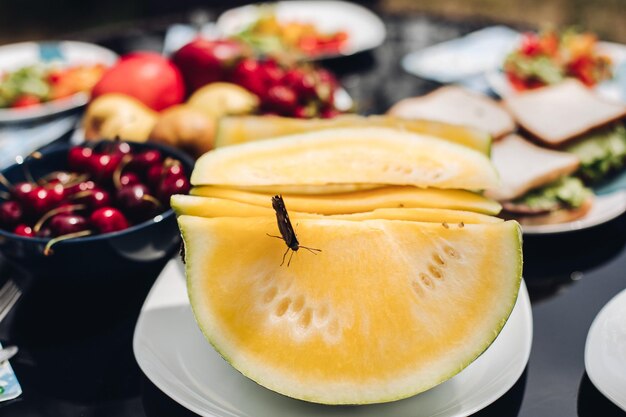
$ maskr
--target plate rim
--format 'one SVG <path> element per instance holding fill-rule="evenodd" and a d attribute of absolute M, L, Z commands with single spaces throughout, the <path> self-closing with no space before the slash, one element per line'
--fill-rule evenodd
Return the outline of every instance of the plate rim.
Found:
<path fill-rule="evenodd" d="M 595 340 L 599 337 L 600 327 L 605 321 L 609 310 L 615 305 L 623 301 L 626 305 L 626 289 L 623 289 L 609 300 L 600 310 L 595 317 L 588 331 L 585 343 L 584 358 L 585 369 L 590 380 L 597 389 L 608 399 L 614 404 L 624 411 L 626 411 L 626 395 L 623 402 L 614 396 L 614 392 L 610 389 L 602 382 L 602 378 L 598 378 L 597 368 L 592 366 L 591 351 L 595 348 L 591 347 L 596 344 Z"/>
<path fill-rule="evenodd" d="M 608 215 L 603 216 L 589 222 L 581 226 L 576 224 L 581 222 L 584 218 L 574 220 L 570 222 L 527 226 L 521 225 L 523 234 L 528 236 L 551 235 L 555 235 L 578 232 L 596 227 L 616 219 L 626 213 L 626 190 L 621 189 L 611 193 L 599 195 L 595 194 L 593 199 L 604 199 L 613 198 L 617 199 L 621 197 L 622 203 L 621 208 L 612 212 Z"/>
<path fill-rule="evenodd" d="M 506 394 L 519 380 L 527 366 L 531 354 L 533 338 L 533 318 L 530 297 L 523 277 L 520 282 L 520 286 L 514 308 L 519 304 L 523 332 L 527 334 L 524 345 L 520 349 L 522 359 L 515 363 L 515 368 L 511 373 L 512 377 L 503 384 L 498 385 L 489 397 L 479 402 L 472 407 L 455 414 L 450 415 L 450 417 L 465 417 L 475 413 L 485 408 Z M 163 393 L 183 407 L 201 416 L 224 417 L 211 412 L 207 414 L 207 410 L 198 408 L 193 404 L 188 403 L 185 399 L 176 398 L 172 394 L 169 386 L 161 379 L 163 372 L 156 369 L 141 357 L 141 327 L 144 314 L 155 307 L 148 306 L 150 298 L 156 291 L 160 282 L 165 279 L 165 271 L 169 269 L 185 270 L 179 258 L 173 258 L 168 262 L 159 276 L 155 281 L 141 309 L 133 335 L 133 351 L 136 362 L 146 377 Z M 179 307 L 186 307 L 181 304 L 175 304 Z M 489 347 L 483 354 L 488 353 Z M 169 373 L 169 369 L 165 369 Z"/>

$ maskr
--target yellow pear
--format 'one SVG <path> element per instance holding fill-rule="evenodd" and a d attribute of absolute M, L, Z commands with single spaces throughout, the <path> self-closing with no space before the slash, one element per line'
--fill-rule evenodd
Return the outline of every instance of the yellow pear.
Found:
<path fill-rule="evenodd" d="M 217 82 L 206 85 L 194 92 L 187 102 L 188 106 L 199 110 L 211 117 L 218 118 L 227 115 L 240 115 L 253 113 L 257 108 L 259 104 L 259 100 L 257 96 L 240 86 L 234 84 L 223 82 Z"/>
<path fill-rule="evenodd" d="M 215 132 L 215 120 L 201 111 L 188 105 L 177 105 L 164 110 L 161 114 L 150 135 L 150 141 L 161 143 L 180 148 L 192 155 L 197 157 L 213 148 Z"/>
<path fill-rule="evenodd" d="M 86 140 L 91 140 L 120 138 L 128 141 L 145 142 L 157 121 L 158 113 L 149 108 L 135 98 L 117 93 L 113 93 L 100 96 L 91 102 L 88 107 L 83 120 Z"/>

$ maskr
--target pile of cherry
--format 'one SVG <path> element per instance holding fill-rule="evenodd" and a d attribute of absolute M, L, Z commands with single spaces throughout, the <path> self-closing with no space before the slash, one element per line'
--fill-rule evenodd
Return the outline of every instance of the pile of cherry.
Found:
<path fill-rule="evenodd" d="M 247 58 L 238 62 L 234 67 L 228 80 L 245 88 L 257 95 L 260 99 L 262 113 L 301 118 L 310 118 L 314 117 L 331 118 L 339 114 L 334 102 L 335 93 L 339 86 L 338 82 L 331 72 L 321 68 L 301 64 L 291 68 L 282 66 L 274 59 L 261 59 Z"/>
<path fill-rule="evenodd" d="M 5 200 L 0 205 L 0 228 L 21 236 L 51 238 L 44 253 L 50 253 L 52 245 L 66 239 L 119 231 L 152 218 L 168 209 L 170 196 L 174 194 L 186 194 L 191 185 L 180 161 L 164 156 L 157 150 L 143 150 L 135 153 L 128 143 L 118 141 L 99 144 L 94 147 L 78 146 L 70 148 L 67 159 L 69 169 L 65 171 L 56 171 L 34 180 L 28 168 L 28 158 L 23 165 L 27 181 L 12 184 L 2 176 L 0 180 L 9 191 L 2 194 Z"/>

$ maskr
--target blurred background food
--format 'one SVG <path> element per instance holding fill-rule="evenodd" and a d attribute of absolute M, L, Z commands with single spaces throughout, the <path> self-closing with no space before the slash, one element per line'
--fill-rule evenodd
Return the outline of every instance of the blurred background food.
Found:
<path fill-rule="evenodd" d="M 237 0 L 183 0 L 174 2 L 167 0 L 113 0 L 105 2 L 94 0 L 61 0 L 52 2 L 45 0 L 3 0 L 0 4 L 0 43 L 6 43 L 22 40 L 67 37 L 73 33 L 88 30 L 93 37 L 103 33 L 133 27 L 133 20 L 151 18 L 156 26 L 165 19 L 171 20 L 178 15 L 181 19 L 187 17 L 190 11 L 200 9 L 219 10 L 238 6 L 250 2 Z M 495 0 L 451 0 L 444 2 L 433 0 L 367 0 L 358 2 L 381 12 L 401 16 L 425 13 L 443 16 L 454 19 L 489 19 L 511 24 L 534 26 L 550 23 L 560 27 L 578 25 L 598 33 L 601 39 L 626 42 L 626 27 L 623 23 L 623 0 L 522 0 L 511 3 Z"/>

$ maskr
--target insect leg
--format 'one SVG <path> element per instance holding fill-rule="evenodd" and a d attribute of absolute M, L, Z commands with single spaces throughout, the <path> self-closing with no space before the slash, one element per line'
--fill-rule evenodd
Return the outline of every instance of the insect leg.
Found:
<path fill-rule="evenodd" d="M 299 247 L 307 250 L 311 253 L 315 255 L 320 252 L 322 252 L 322 250 L 320 249 L 312 248 L 304 246 L 299 246 Z"/>
<path fill-rule="evenodd" d="M 296 251 L 292 251 L 292 252 L 288 261 L 288 268 L 290 265 L 290 263 L 295 252 Z"/>
<path fill-rule="evenodd" d="M 282 260 L 282 261 L 280 265 L 281 267 L 284 264 L 285 258 L 290 249 L 289 246 L 283 255 Z"/>

